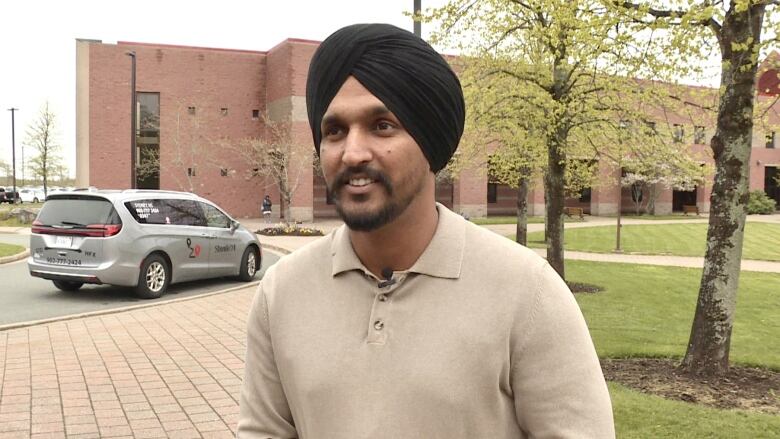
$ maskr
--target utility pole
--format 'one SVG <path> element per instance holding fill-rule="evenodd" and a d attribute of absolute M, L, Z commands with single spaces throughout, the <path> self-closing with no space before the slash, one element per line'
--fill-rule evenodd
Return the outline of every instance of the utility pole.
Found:
<path fill-rule="evenodd" d="M 131 182 L 130 189 L 136 189 L 137 185 L 136 180 L 136 161 L 137 147 L 136 130 L 137 108 L 136 85 L 136 55 L 135 51 L 129 51 L 124 53 L 131 57 Z"/>
<path fill-rule="evenodd" d="M 13 189 L 14 197 L 17 197 L 16 178 L 15 150 L 15 112 L 20 110 L 17 108 L 10 108 L 7 110 L 11 112 L 12 120 L 12 161 L 13 175 L 12 179 L 13 183 Z M 15 199 L 14 201 L 11 203 L 15 203 Z"/>
<path fill-rule="evenodd" d="M 415 18 L 414 23 L 414 34 L 419 37 L 421 38 L 421 22 Z M 414 0 L 414 12 L 415 16 L 421 13 L 421 0 Z"/>

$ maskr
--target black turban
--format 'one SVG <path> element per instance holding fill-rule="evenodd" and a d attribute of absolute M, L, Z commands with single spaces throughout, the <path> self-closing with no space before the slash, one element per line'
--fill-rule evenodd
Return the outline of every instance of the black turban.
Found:
<path fill-rule="evenodd" d="M 332 100 L 348 77 L 352 76 L 381 101 L 399 120 L 421 148 L 433 172 L 437 172 L 446 166 L 456 149 L 463 131 L 465 116 L 465 105 L 459 80 L 443 57 L 422 39 L 407 31 L 388 24 L 355 24 L 340 29 L 323 41 L 313 56 L 309 69 L 306 90 L 306 101 L 309 121 L 316 150 L 319 155 L 321 137 L 321 120 Z"/>

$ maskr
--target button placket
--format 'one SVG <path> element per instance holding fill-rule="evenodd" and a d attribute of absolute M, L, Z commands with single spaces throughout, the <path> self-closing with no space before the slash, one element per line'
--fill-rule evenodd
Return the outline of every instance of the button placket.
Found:
<path fill-rule="evenodd" d="M 367 341 L 371 344 L 385 344 L 388 332 L 388 322 L 389 308 L 391 300 L 389 295 L 397 288 L 398 282 L 391 285 L 383 287 L 377 287 L 373 290 L 374 298 L 368 324 L 368 334 Z"/>

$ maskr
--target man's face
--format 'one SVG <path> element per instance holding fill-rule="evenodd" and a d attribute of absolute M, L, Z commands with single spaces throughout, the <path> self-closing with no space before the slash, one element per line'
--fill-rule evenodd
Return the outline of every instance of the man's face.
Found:
<path fill-rule="evenodd" d="M 324 176 L 340 216 L 351 230 L 371 231 L 391 222 L 406 210 L 421 192 L 428 178 L 433 176 L 428 163 L 420 148 L 393 113 L 353 77 L 349 77 L 331 102 L 322 120 L 320 154 Z"/>

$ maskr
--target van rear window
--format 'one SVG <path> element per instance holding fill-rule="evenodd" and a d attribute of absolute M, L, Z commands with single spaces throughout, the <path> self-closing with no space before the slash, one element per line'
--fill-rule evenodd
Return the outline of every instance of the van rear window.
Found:
<path fill-rule="evenodd" d="M 44 225 L 73 225 L 80 224 L 84 225 L 101 224 L 121 224 L 120 218 L 109 201 L 101 198 L 89 197 L 70 197 L 66 198 L 49 199 L 45 202 L 37 218 L 38 222 Z"/>

